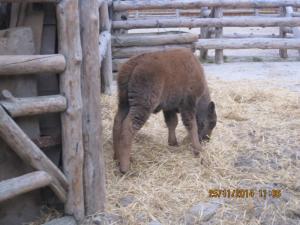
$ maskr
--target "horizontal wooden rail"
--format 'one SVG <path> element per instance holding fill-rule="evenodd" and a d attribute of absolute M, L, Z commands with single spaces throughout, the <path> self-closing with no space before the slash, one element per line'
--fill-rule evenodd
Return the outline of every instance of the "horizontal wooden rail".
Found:
<path fill-rule="evenodd" d="M 65 111 L 67 107 L 67 101 L 65 97 L 61 95 L 55 95 L 51 96 L 43 96 L 35 97 L 19 98 L 15 98 L 8 100 L 4 100 L 0 101 L 0 105 L 2 105 L 12 117 L 29 116 L 42 114 L 47 113 L 52 113 Z"/>
<path fill-rule="evenodd" d="M 111 34 L 107 31 L 103 31 L 99 36 L 99 54 L 100 58 L 99 56 L 100 66 L 102 61 L 105 57 L 108 49 L 108 45 L 110 44 L 111 37 Z"/>
<path fill-rule="evenodd" d="M 0 0 L 0 3 L 57 3 L 61 0 Z"/>
<path fill-rule="evenodd" d="M 153 46 L 147 46 L 143 47 L 143 46 L 132 47 L 128 47 L 118 48 L 114 47 L 112 50 L 113 56 L 113 58 L 128 58 L 137 55 L 149 52 L 162 51 L 164 51 L 172 49 L 184 48 L 188 48 L 192 49 L 193 48 L 192 44 L 183 44 L 179 45 L 171 45 Z"/>
<path fill-rule="evenodd" d="M 66 191 L 68 188 L 68 181 L 64 175 L 56 166 L 30 139 L 18 125 L 14 122 L 0 104 L 0 136 L 11 149 L 26 163 L 36 169 L 45 171 L 51 175 L 53 179 L 53 181 L 50 186 L 55 193 L 62 202 L 66 201 Z"/>
<path fill-rule="evenodd" d="M 38 172 L 34 172 L 14 178 L 8 179 L 9 180 L 4 180 L 0 182 L 0 202 L 10 199 L 18 195 L 26 193 L 37 189 L 40 188 L 48 186 L 52 181 L 52 177 L 47 173 L 43 171 L 36 171 Z"/>
<path fill-rule="evenodd" d="M 64 71 L 66 66 L 65 56 L 58 54 L 54 54 L 52 55 L 0 55 L 0 75 L 23 75 L 27 74 L 48 73 L 60 73 Z"/>
<path fill-rule="evenodd" d="M 195 43 L 195 46 L 198 50 L 199 48 L 212 49 L 251 49 L 255 48 L 262 49 L 276 49 L 280 48 L 287 49 L 300 49 L 300 39 L 296 39 L 274 38 L 247 38 L 239 39 L 233 38 L 235 39 L 202 39 Z"/>
<path fill-rule="evenodd" d="M 237 17 L 209 18 L 192 18 L 164 19 L 160 19 L 138 20 L 116 21 L 112 21 L 112 29 L 127 29 L 150 28 L 162 28 L 183 27 L 187 27 L 191 28 L 196 27 L 207 27 L 211 26 L 216 27 L 257 27 L 288 26 L 292 27 L 296 26 L 300 26 L 300 22 L 299 18 L 276 17 L 272 18 L 268 17 L 253 17 L 246 16 L 242 17 Z"/>
<path fill-rule="evenodd" d="M 123 35 L 113 36 L 112 41 L 112 45 L 115 46 L 119 47 L 140 46 L 153 46 L 157 45 L 174 44 L 181 44 L 190 43 L 194 42 L 198 40 L 198 36 L 197 34 L 187 33 L 179 32 L 181 33 L 177 33 L 173 32 L 175 33 L 158 33 L 154 34 L 152 33 L 139 35 L 141 34 L 133 34 Z"/>
<path fill-rule="evenodd" d="M 131 0 L 129 1 L 117 1 L 113 2 L 113 7 L 114 11 L 136 10 L 153 9 L 191 9 L 203 7 L 220 7 L 243 8 L 256 8 L 260 7 L 263 8 L 270 7 L 291 6 L 295 6 L 300 7 L 300 0 L 238 0 L 240 1 L 234 0 L 189 0 L 181 1 L 177 0 L 173 1 L 167 0 L 168 1 L 148 0 Z"/>

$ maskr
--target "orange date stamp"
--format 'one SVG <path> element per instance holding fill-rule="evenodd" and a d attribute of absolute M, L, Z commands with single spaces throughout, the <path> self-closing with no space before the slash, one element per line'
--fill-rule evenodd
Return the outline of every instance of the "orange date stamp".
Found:
<path fill-rule="evenodd" d="M 253 198 L 258 196 L 258 197 L 266 199 L 268 197 L 276 198 L 280 198 L 281 196 L 281 190 L 279 189 L 273 189 L 269 190 L 265 189 L 261 189 L 257 190 L 253 189 L 209 189 L 208 193 L 210 198 Z"/>

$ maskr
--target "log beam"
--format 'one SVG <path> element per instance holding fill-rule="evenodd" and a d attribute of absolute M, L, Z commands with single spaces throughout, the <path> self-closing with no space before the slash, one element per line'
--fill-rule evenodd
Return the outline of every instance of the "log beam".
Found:
<path fill-rule="evenodd" d="M 64 96 L 60 95 L 54 95 L 52 96 L 42 96 L 36 97 L 18 98 L 14 98 L 11 100 L 4 100 L 0 101 L 0 105 L 2 105 L 12 117 L 29 116 L 38 115 L 46 113 L 49 113 L 62 112 L 66 110 L 67 106 L 66 98 Z"/>
<path fill-rule="evenodd" d="M 59 54 L 54 55 L 0 55 L 0 75 L 19 75 L 45 73 L 60 73 L 64 71 L 66 63 L 64 56 Z"/>
<path fill-rule="evenodd" d="M 100 56 L 99 60 L 100 64 L 101 64 L 103 60 L 104 60 L 107 53 L 109 42 L 110 44 L 111 39 L 111 35 L 108 31 L 105 31 L 101 32 L 101 33 L 99 37 L 99 56 Z"/>
<path fill-rule="evenodd" d="M 296 39 L 274 38 L 248 38 L 238 39 L 234 38 L 236 39 L 202 39 L 195 43 L 195 47 L 198 49 L 204 48 L 207 49 L 252 49 L 256 48 L 261 49 L 277 49 L 281 48 L 290 49 L 299 49 L 300 47 L 300 39 Z"/>
<path fill-rule="evenodd" d="M 3 3 L 1 2 L 6 3 L 57 3 L 61 0 L 0 0 L 0 3 Z"/>
<path fill-rule="evenodd" d="M 285 29 L 285 27 L 281 26 L 280 26 L 279 30 L 279 34 L 280 38 L 285 38 L 287 37 L 287 33 Z M 281 58 L 288 58 L 288 56 L 287 49 L 279 49 L 279 54 Z M 289 17 L 292 15 L 289 15 L 286 11 L 286 7 L 281 7 L 280 10 L 280 15 L 283 16 Z"/>
<path fill-rule="evenodd" d="M 99 11 L 97 7 L 97 0 L 80 0 L 81 38 L 83 59 L 82 66 L 82 84 L 83 106 L 85 110 L 83 112 L 83 125 L 84 163 L 84 191 L 86 215 L 90 215 L 104 211 L 105 193 L 105 177 L 104 158 L 102 142 L 101 117 L 100 90 L 101 85 L 100 74 L 99 43 Z M 104 1 L 102 7 L 106 4 Z M 110 45 L 110 42 L 105 43 Z"/>
<path fill-rule="evenodd" d="M 38 172 L 34 172 L 14 178 L 8 179 L 9 180 L 4 180 L 0 182 L 0 202 L 10 199 L 18 195 L 26 193 L 37 189 L 40 188 L 48 186 L 52 181 L 52 177 L 47 173 L 43 171 L 36 171 Z"/>
<path fill-rule="evenodd" d="M 188 0 L 182 1 L 176 0 L 172 1 L 168 0 L 169 1 L 149 0 L 128 0 L 126 1 L 117 1 L 113 2 L 113 7 L 114 11 L 138 10 L 153 9 L 192 9 L 204 7 L 220 7 L 241 8 L 263 8 L 274 7 L 289 6 L 293 6 L 300 7 L 300 1 L 298 0 L 239 0 L 241 1 L 233 0 Z"/>
<path fill-rule="evenodd" d="M 78 0 L 61 0 L 57 6 L 58 34 L 58 43 L 59 53 L 64 55 L 66 58 L 66 69 L 60 76 L 60 92 L 67 98 L 68 104 L 67 110 L 61 114 L 62 128 L 62 142 L 63 168 L 68 180 L 69 186 L 67 200 L 65 204 L 65 213 L 72 215 L 78 220 L 83 219 L 84 215 L 83 173 L 83 166 L 84 154 L 82 138 L 82 106 L 81 83 L 81 71 L 82 53 L 80 35 Z"/>
<path fill-rule="evenodd" d="M 223 62 L 223 49 L 215 49 L 215 63 L 220 64 L 224 63 Z M 223 15 L 223 11 L 221 7 L 216 7 L 214 11 L 214 17 L 217 18 L 221 18 Z M 221 27 L 216 27 L 215 30 L 215 38 L 220 39 L 222 38 L 223 32 L 223 28 Z"/>
<path fill-rule="evenodd" d="M 213 18 L 192 18 L 170 19 L 159 19 L 155 20 L 151 19 L 147 20 L 138 20 L 116 21 L 112 21 L 112 29 L 129 29 L 152 28 L 163 28 L 182 27 L 186 27 L 190 28 L 211 26 L 216 27 L 267 27 L 288 26 L 292 27 L 296 26 L 300 26 L 300 20 L 297 18 L 275 17 L 271 18 L 263 17 L 250 17 L 245 16 L 243 17 L 239 17 L 238 19 L 233 17 Z"/>
<path fill-rule="evenodd" d="M 147 35 L 133 34 L 123 35 L 113 36 L 112 41 L 112 45 L 116 47 L 121 47 L 140 46 L 153 46 L 158 45 L 183 44 L 190 43 L 194 42 L 198 40 L 198 35 L 190 33 L 179 32 L 177 33 L 170 33 L 172 32 L 164 34 L 164 33 L 151 34 Z"/>
<path fill-rule="evenodd" d="M 113 51 L 113 58 L 130 58 L 130 57 L 145 53 L 149 52 L 162 51 L 166 51 L 172 49 L 184 48 L 188 48 L 193 49 L 192 44 L 183 44 L 179 45 L 169 45 L 155 46 L 151 46 L 141 47 L 143 46 L 133 47 L 113 48 L 112 53 Z"/>
<path fill-rule="evenodd" d="M 1 105 L 0 107 L 0 136 L 17 155 L 26 163 L 36 169 L 45 171 L 53 177 L 53 181 L 50 186 L 52 189 L 64 203 L 66 199 L 66 191 L 68 187 L 68 183 L 66 178 L 63 174 L 47 156 L 39 149 L 21 129 L 11 118 L 5 111 Z"/>
<path fill-rule="evenodd" d="M 111 39 L 108 39 L 106 54 L 102 62 L 101 67 L 101 75 L 102 81 L 101 86 L 102 84 L 101 90 L 104 90 L 104 93 L 109 94 L 113 93 L 112 92 L 112 82 L 113 78 L 112 71 L 112 54 L 111 43 Z M 107 1 L 105 1 L 102 5 L 100 9 L 100 28 L 101 32 L 106 31 L 111 32 L 111 21 L 109 16 L 108 5 Z"/>

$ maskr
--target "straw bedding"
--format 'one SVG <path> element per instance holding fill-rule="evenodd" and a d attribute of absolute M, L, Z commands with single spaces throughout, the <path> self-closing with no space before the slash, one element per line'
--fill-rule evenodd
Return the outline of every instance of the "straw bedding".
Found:
<path fill-rule="evenodd" d="M 164 225 L 190 224 L 281 224 L 300 224 L 300 113 L 299 94 L 285 89 L 277 88 L 274 84 L 261 81 L 239 81 L 231 82 L 213 79 L 208 79 L 209 84 L 218 115 L 218 122 L 210 142 L 202 145 L 205 150 L 204 156 L 211 162 L 208 167 L 201 165 L 199 158 L 194 158 L 191 149 L 190 143 L 186 137 L 186 132 L 181 121 L 176 130 L 180 147 L 171 147 L 167 145 L 167 130 L 162 114 L 153 114 L 134 140 L 132 152 L 133 161 L 129 173 L 123 176 L 119 172 L 116 164 L 112 159 L 112 126 L 117 104 L 116 96 L 102 96 L 102 115 L 103 137 L 106 165 L 107 187 L 106 222 L 103 222 L 103 215 L 93 215 L 87 218 L 83 224 L 121 224 L 136 225 L 148 224 L 152 221 L 157 221 Z M 239 189 L 256 189 L 255 196 L 251 198 L 209 198 L 209 189 Z M 187 217 L 189 210 L 201 203 L 217 203 L 218 207 L 207 210 L 213 212 L 203 220 L 203 210 L 192 220 Z M 281 197 L 275 198 L 269 196 L 265 199 L 259 196 L 259 190 L 273 190 L 281 190 Z"/>
<path fill-rule="evenodd" d="M 196 224 L 298 224 L 300 217 L 300 115 L 299 94 L 277 88 L 273 85 L 260 81 L 243 81 L 227 82 L 213 79 L 209 79 L 209 84 L 218 115 L 218 122 L 210 142 L 202 145 L 205 150 L 204 156 L 211 162 L 208 167 L 201 165 L 199 158 L 194 158 L 182 122 L 176 130 L 180 147 L 168 147 L 167 142 L 167 130 L 162 113 L 153 114 L 134 140 L 132 152 L 133 161 L 129 173 L 123 176 L 118 171 L 116 164 L 112 159 L 112 132 L 113 118 L 116 111 L 117 101 L 116 96 L 103 96 L 101 100 L 103 106 L 102 119 L 104 148 L 106 162 L 107 184 L 107 212 L 120 216 L 122 224 L 147 224 L 151 221 L 158 221 L 162 224 L 187 224 L 191 223 L 185 220 L 185 213 L 194 205 L 203 202 L 212 202 L 217 200 L 221 205 L 207 222 L 196 221 L 192 222 Z M 235 189 L 240 188 L 257 190 L 254 198 L 209 198 L 208 191 L 212 189 Z M 281 197 L 275 198 L 269 196 L 265 199 L 258 195 L 258 189 L 281 189 Z M 130 204 L 123 206 L 119 203 L 124 198 L 129 196 L 131 200 Z"/>

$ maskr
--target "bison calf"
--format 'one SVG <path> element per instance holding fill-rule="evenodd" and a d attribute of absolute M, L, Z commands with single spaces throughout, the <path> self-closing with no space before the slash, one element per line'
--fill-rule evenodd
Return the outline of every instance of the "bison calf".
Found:
<path fill-rule="evenodd" d="M 175 133 L 175 129 L 178 123 L 177 113 L 181 114 L 183 123 L 187 130 L 192 142 L 194 155 L 198 155 L 201 149 L 200 142 L 210 136 L 212 131 L 216 124 L 216 119 L 215 104 L 211 101 L 203 69 L 197 59 L 190 50 L 184 49 L 178 49 L 167 51 L 142 54 L 132 58 L 123 65 L 120 70 L 118 76 L 118 110 L 114 120 L 113 133 L 113 138 L 114 158 L 120 162 L 120 170 L 123 174 L 128 171 L 130 163 L 130 153 L 132 140 L 137 131 L 141 129 L 151 114 L 163 110 L 165 121 L 169 130 L 168 141 L 169 145 L 177 145 L 177 141 Z"/>

